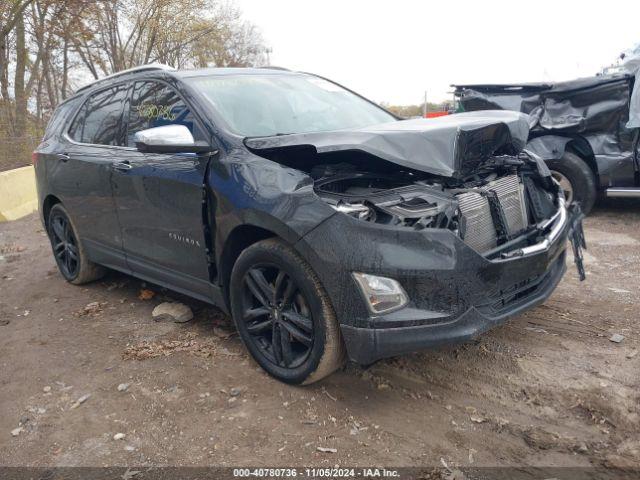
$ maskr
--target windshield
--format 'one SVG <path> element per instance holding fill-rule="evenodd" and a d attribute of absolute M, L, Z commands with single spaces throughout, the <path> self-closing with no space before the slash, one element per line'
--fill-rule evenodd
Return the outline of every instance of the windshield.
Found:
<path fill-rule="evenodd" d="M 233 132 L 245 136 L 271 136 L 279 134 L 303 133 L 358 128 L 394 121 L 394 117 L 380 108 L 335 84 L 311 75 L 301 74 L 253 74 L 249 75 L 225 75 L 185 79 L 204 95 L 228 124 Z"/>

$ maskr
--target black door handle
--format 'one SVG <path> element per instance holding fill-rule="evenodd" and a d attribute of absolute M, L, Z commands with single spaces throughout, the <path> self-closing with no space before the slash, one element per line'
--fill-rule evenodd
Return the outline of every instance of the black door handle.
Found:
<path fill-rule="evenodd" d="M 59 153 L 61 154 L 57 154 L 57 158 L 63 162 L 67 162 L 70 158 L 70 157 L 68 154 L 64 153 Z"/>
<path fill-rule="evenodd" d="M 116 170 L 122 171 L 126 171 L 131 170 L 132 166 L 129 161 L 124 161 L 120 162 L 117 162 L 113 164 L 113 168 Z"/>

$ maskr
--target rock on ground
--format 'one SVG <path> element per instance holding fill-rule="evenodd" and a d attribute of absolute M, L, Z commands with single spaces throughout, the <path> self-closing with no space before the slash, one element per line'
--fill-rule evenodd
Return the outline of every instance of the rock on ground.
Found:
<path fill-rule="evenodd" d="M 161 321 L 165 320 L 172 321 L 179 323 L 187 322 L 193 318 L 192 310 L 187 305 L 176 302 L 164 302 L 155 307 L 152 313 L 152 316 L 155 321 Z"/>

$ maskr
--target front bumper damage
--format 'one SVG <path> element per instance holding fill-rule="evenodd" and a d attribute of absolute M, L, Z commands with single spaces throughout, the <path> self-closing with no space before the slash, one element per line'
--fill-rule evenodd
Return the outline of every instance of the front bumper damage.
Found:
<path fill-rule="evenodd" d="M 467 341 L 514 316 L 544 302 L 552 293 L 566 270 L 567 240 L 573 244 L 575 260 L 582 279 L 583 273 L 581 250 L 585 246 L 581 222 L 583 216 L 577 206 L 566 209 L 562 204 L 556 214 L 543 227 L 547 233 L 542 241 L 490 260 L 479 254 L 450 232 L 439 230 L 408 231 L 390 228 L 385 229 L 352 219 L 345 215 L 335 215 L 304 237 L 297 246 L 313 265 L 330 296 L 340 323 L 349 358 L 357 363 L 366 365 L 383 358 L 404 354 L 446 344 Z M 397 279 L 410 297 L 410 303 L 404 308 L 384 315 L 372 316 L 368 311 L 351 275 L 354 270 Z"/>

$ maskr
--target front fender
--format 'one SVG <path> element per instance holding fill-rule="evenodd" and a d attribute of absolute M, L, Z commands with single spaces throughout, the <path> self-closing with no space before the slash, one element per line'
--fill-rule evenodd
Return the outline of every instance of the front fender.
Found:
<path fill-rule="evenodd" d="M 544 160 L 546 161 L 551 160 L 558 160 L 563 157 L 568 143 L 572 141 L 572 138 L 555 135 L 544 135 L 531 139 L 524 148 L 536 154 Z"/>

